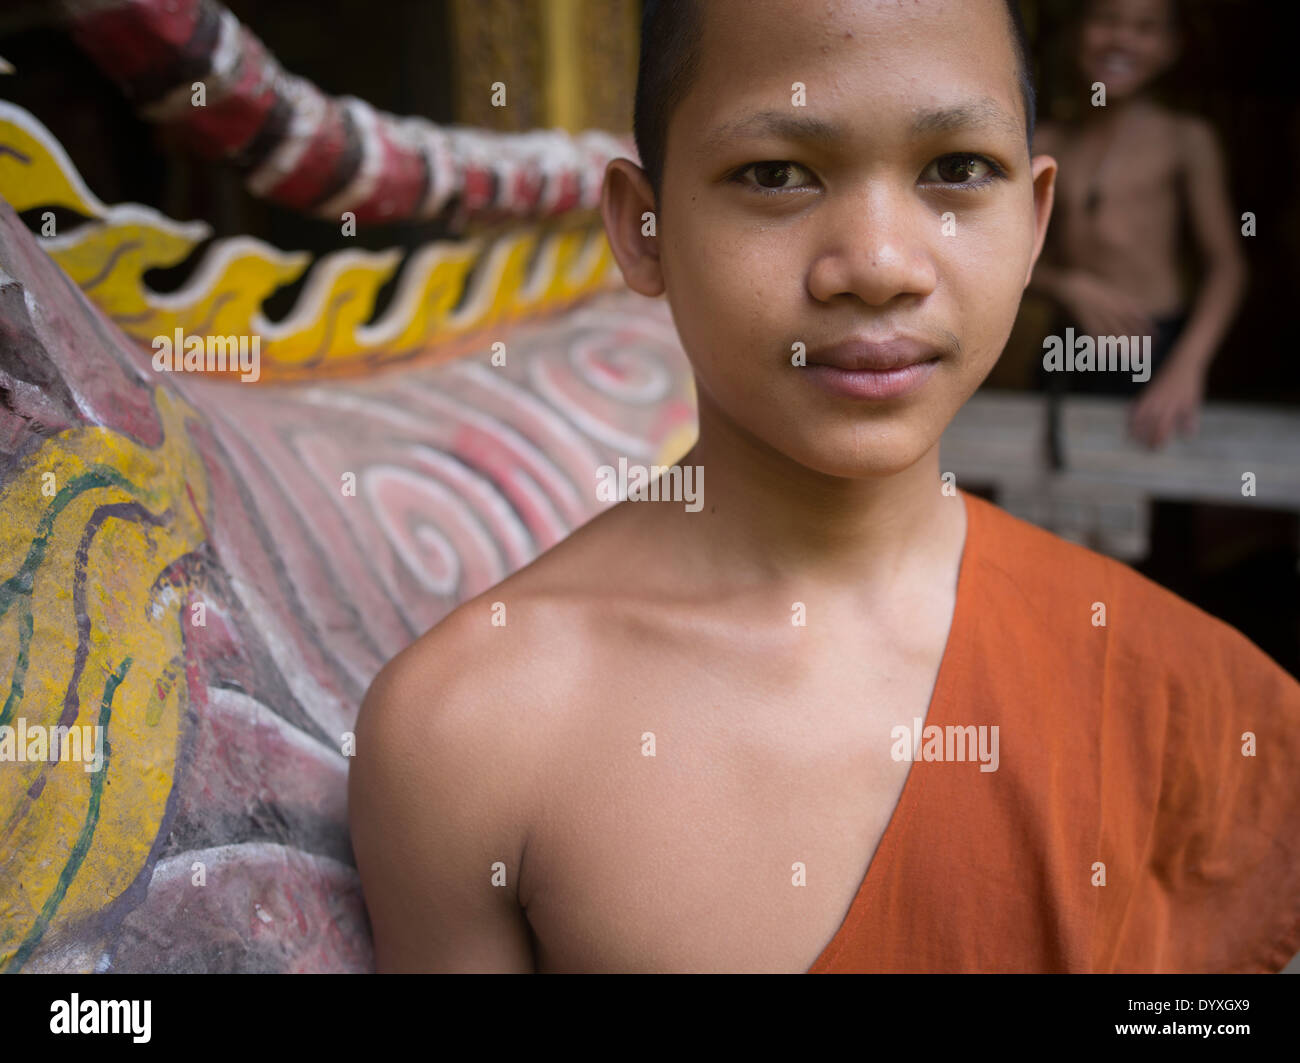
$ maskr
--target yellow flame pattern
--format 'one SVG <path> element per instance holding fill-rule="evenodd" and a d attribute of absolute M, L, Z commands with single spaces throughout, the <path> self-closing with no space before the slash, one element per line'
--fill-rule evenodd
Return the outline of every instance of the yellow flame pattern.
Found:
<path fill-rule="evenodd" d="M 153 293 L 142 281 L 146 270 L 178 264 L 211 234 L 202 222 L 179 223 L 141 205 L 104 206 L 89 190 L 62 148 L 34 115 L 0 100 L 0 194 L 19 211 L 62 205 L 90 219 L 65 235 L 43 234 L 42 245 L 87 295 L 128 335 L 147 347 L 159 336 L 172 337 L 178 327 L 187 335 L 260 336 L 261 381 L 280 381 L 362 371 L 385 363 L 414 357 L 449 358 L 492 339 L 490 330 L 518 320 L 562 309 L 589 295 L 621 284 L 600 222 L 585 212 L 528 227 L 425 245 L 409 255 L 393 298 L 381 317 L 368 325 L 380 289 L 401 265 L 401 251 L 340 250 L 320 257 L 314 264 L 306 252 L 283 252 L 249 236 L 214 241 L 190 280 L 178 292 Z M 296 308 L 280 323 L 263 317 L 261 304 L 277 289 L 296 280 L 312 266 Z"/>

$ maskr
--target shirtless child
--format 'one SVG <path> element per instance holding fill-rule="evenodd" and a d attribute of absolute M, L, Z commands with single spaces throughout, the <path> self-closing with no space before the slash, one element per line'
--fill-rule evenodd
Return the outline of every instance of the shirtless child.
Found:
<path fill-rule="evenodd" d="M 630 500 L 612 507 L 494 589 L 464 604 L 385 666 L 362 705 L 348 791 L 353 837 L 381 971 L 685 972 L 689 971 L 1279 969 L 1300 947 L 1300 794 L 1290 773 L 1300 747 L 1300 686 L 1240 635 L 1121 566 L 1016 520 L 984 501 L 944 487 L 939 436 L 999 357 L 1047 229 L 1057 163 L 1030 155 L 1033 97 L 1018 31 L 1005 0 L 711 1 L 647 5 L 636 121 L 642 167 L 615 159 L 605 171 L 604 224 L 627 284 L 649 298 L 666 294 L 697 381 L 700 439 L 681 464 L 707 469 L 702 507 Z M 1260 756 L 1240 756 L 1241 733 L 1260 733 Z"/>
<path fill-rule="evenodd" d="M 1056 301 L 1066 313 L 1056 331 L 1097 336 L 1152 336 L 1152 374 L 1148 383 L 1135 383 L 1129 373 L 1062 374 L 1046 383 L 1068 390 L 1139 394 L 1129 413 L 1133 436 L 1151 446 L 1162 446 L 1175 431 L 1195 434 L 1209 366 L 1242 298 L 1246 272 L 1237 223 L 1230 201 L 1223 156 L 1210 125 L 1201 118 L 1169 111 L 1150 97 L 1150 85 L 1176 61 L 1181 40 L 1174 0 L 1095 0 L 1087 5 L 1078 26 L 1077 57 L 1082 120 L 1068 124 L 1044 122 L 1038 126 L 1034 149 L 1051 155 L 1059 162 L 1054 225 L 1031 287 Z M 1186 218 L 1197 243 L 1204 273 L 1199 289 L 1189 301 L 1180 273 L 1180 235 Z M 1105 106 L 1092 105 L 1098 84 L 1104 86 Z"/>

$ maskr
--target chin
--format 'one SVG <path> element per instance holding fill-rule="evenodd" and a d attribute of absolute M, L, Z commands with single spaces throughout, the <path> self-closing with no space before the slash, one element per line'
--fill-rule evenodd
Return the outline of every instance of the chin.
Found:
<path fill-rule="evenodd" d="M 1121 78 L 1106 74 L 1099 70 L 1088 71 L 1086 76 L 1090 83 L 1105 83 L 1108 101 L 1123 101 L 1138 94 L 1155 79 L 1155 72 L 1138 70 Z"/>
<path fill-rule="evenodd" d="M 797 440 L 796 445 L 782 448 L 783 453 L 797 464 L 822 475 L 855 480 L 877 480 L 890 478 L 909 469 L 926 456 L 937 441 L 915 430 L 889 429 L 882 432 L 879 428 L 864 425 L 860 432 L 844 432 Z"/>

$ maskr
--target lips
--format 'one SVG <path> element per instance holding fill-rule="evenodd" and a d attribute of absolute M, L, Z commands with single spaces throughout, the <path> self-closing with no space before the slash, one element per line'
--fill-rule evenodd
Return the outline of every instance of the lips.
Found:
<path fill-rule="evenodd" d="M 810 352 L 804 373 L 827 392 L 840 397 L 863 400 L 880 400 L 898 398 L 918 390 L 932 374 L 941 360 L 943 352 L 922 341 L 905 337 L 876 341 L 853 338 Z"/>
<path fill-rule="evenodd" d="M 851 338 L 829 346 L 810 351 L 807 357 L 808 364 L 828 366 L 848 371 L 872 371 L 881 372 L 900 369 L 941 357 L 942 353 L 931 345 L 915 339 L 904 337 L 897 337 L 879 341 Z"/>

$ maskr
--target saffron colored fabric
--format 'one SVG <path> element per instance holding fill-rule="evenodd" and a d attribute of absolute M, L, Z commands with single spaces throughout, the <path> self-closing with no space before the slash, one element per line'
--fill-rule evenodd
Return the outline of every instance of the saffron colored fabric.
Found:
<path fill-rule="evenodd" d="M 1121 564 L 1054 536 L 963 492 L 969 522 L 952 626 L 924 725 L 998 728 L 997 770 L 982 771 L 979 759 L 914 760 L 897 806 L 844 922 L 809 972 L 1275 972 L 1300 951 L 1300 685 L 1243 635 Z"/>

